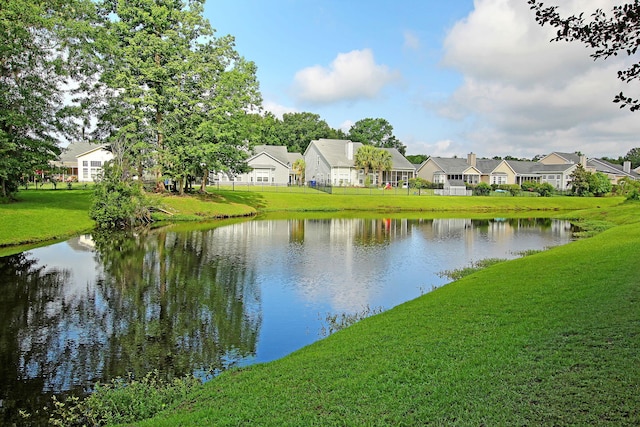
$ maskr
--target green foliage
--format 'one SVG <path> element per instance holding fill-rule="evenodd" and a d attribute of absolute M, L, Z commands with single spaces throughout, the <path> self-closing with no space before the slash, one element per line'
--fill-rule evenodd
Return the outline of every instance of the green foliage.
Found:
<path fill-rule="evenodd" d="M 336 332 L 346 328 L 368 317 L 384 312 L 384 307 L 376 307 L 372 308 L 368 305 L 361 310 L 353 313 L 342 312 L 344 313 L 327 313 L 324 318 L 319 318 L 324 322 L 320 330 L 320 334 L 323 338 Z"/>
<path fill-rule="evenodd" d="M 509 192 L 512 196 L 517 196 L 521 193 L 521 189 L 520 185 L 514 184 L 499 184 L 498 189 L 504 190 Z"/>
<path fill-rule="evenodd" d="M 421 189 L 431 188 L 432 184 L 431 182 L 420 177 L 415 177 L 417 178 L 409 178 L 408 183 L 410 188 Z"/>
<path fill-rule="evenodd" d="M 277 128 L 280 139 L 280 144 L 287 146 L 289 151 L 303 153 L 306 149 L 312 140 L 323 138 L 331 138 L 336 133 L 318 114 L 307 112 L 296 112 L 294 113 L 285 113 Z"/>
<path fill-rule="evenodd" d="M 599 172 L 589 174 L 588 178 L 588 182 L 589 188 L 590 193 L 597 197 L 603 196 L 611 192 L 612 188 L 612 185 L 608 177 L 604 173 Z"/>
<path fill-rule="evenodd" d="M 75 110 L 67 105 L 66 92 L 61 89 L 69 76 L 77 77 L 77 71 L 84 66 L 82 55 L 78 55 L 78 45 L 82 46 L 90 34 L 88 22 L 91 16 L 92 4 L 89 0 L 52 1 L 42 0 L 12 0 L 1 2 L 0 11 L 0 197 L 6 198 L 18 191 L 18 183 L 26 177 L 30 177 L 36 169 L 46 169 L 49 162 L 57 157 L 60 152 L 57 142 L 60 135 L 72 136 L 75 128 L 72 120 Z"/>
<path fill-rule="evenodd" d="M 581 196 L 587 196 L 591 195 L 590 189 L 589 178 L 591 173 L 586 170 L 581 164 L 578 164 L 576 168 L 571 175 L 571 190 L 574 195 Z"/>
<path fill-rule="evenodd" d="M 132 377 L 126 378 L 117 378 L 106 384 L 97 384 L 92 394 L 84 399 L 72 396 L 68 397 L 62 401 L 53 396 L 53 407 L 50 414 L 49 423 L 54 426 L 67 427 L 129 423 L 149 418 L 173 404 L 186 397 L 189 392 L 201 384 L 199 380 L 191 376 L 169 380 L 161 379 L 157 370 L 138 380 Z"/>
<path fill-rule="evenodd" d="M 421 164 L 426 161 L 429 157 L 429 155 L 423 154 L 420 154 L 416 155 L 405 155 L 405 157 L 410 163 L 418 165 Z"/>
<path fill-rule="evenodd" d="M 480 182 L 480 183 L 476 185 L 473 189 L 473 193 L 476 195 L 481 196 L 487 196 L 490 194 L 491 190 L 491 186 L 488 184 L 484 182 Z"/>
<path fill-rule="evenodd" d="M 555 190 L 551 184 L 547 183 L 540 183 L 533 181 L 526 181 L 521 184 L 522 191 L 525 191 L 538 193 L 540 196 L 547 197 L 551 196 Z"/>
<path fill-rule="evenodd" d="M 441 277 L 447 277 L 452 280 L 458 280 L 462 278 L 491 266 L 506 261 L 505 259 L 493 258 L 487 258 L 475 262 L 471 262 L 469 266 L 451 270 L 445 270 L 437 274 Z"/>
<path fill-rule="evenodd" d="M 127 228 L 148 223 L 150 219 L 149 203 L 140 185 L 134 181 L 122 179 L 122 170 L 109 162 L 104 165 L 102 173 L 97 182 L 94 191 L 94 200 L 90 210 L 90 215 L 99 228 Z"/>
<path fill-rule="evenodd" d="M 640 166 L 640 147 L 634 147 L 628 151 L 624 159 L 631 162 L 631 168 L 636 168 Z"/>
<path fill-rule="evenodd" d="M 353 141 L 380 148 L 396 148 L 400 153 L 405 154 L 406 146 L 393 135 L 393 128 L 387 120 L 380 118 L 366 118 L 358 121 L 349 129 L 349 138 Z"/>

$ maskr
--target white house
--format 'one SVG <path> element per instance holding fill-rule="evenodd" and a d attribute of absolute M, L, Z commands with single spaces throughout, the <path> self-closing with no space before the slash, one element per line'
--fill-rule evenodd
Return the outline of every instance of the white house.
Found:
<path fill-rule="evenodd" d="M 94 181 L 101 170 L 105 162 L 112 160 L 114 157 L 112 153 L 106 149 L 106 145 L 100 145 L 76 156 L 77 157 L 78 173 L 78 182 L 89 182 Z"/>
<path fill-rule="evenodd" d="M 365 181 L 364 171 L 355 167 L 354 162 L 355 153 L 364 144 L 357 142 L 353 142 L 349 140 L 319 139 L 311 142 L 305 151 L 304 156 L 306 167 L 305 175 L 307 182 L 314 181 L 321 185 L 344 186 L 363 186 Z M 395 186 L 401 181 L 406 182 L 410 179 L 415 177 L 415 168 L 396 148 L 382 148 L 391 154 L 392 160 L 392 170 L 383 172 L 382 180 Z M 376 182 L 377 176 L 377 171 L 369 171 L 371 182 Z"/>
<path fill-rule="evenodd" d="M 232 182 L 256 185 L 289 185 L 294 183 L 296 178 L 292 166 L 295 161 L 302 158 L 301 153 L 289 153 L 286 146 L 257 145 L 253 148 L 251 157 L 247 158 L 247 165 L 252 169 L 248 172 L 232 177 L 224 173 L 210 174 L 210 180 L 221 182 Z"/>
<path fill-rule="evenodd" d="M 51 163 L 55 166 L 64 169 L 60 177 L 63 180 L 70 178 L 76 177 L 79 182 L 89 182 L 93 180 L 106 161 L 113 159 L 113 154 L 107 150 L 105 144 L 94 144 L 82 141 L 71 142 L 62 152 L 58 159 Z"/>

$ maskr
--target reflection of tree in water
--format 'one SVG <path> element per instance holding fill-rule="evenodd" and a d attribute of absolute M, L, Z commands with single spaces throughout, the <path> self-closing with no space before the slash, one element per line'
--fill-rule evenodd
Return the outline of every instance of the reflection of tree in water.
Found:
<path fill-rule="evenodd" d="M 146 236 L 138 236 L 133 244 L 131 237 L 120 235 L 95 236 L 97 255 L 104 267 L 104 278 L 97 284 L 114 314 L 106 326 L 110 331 L 108 376 L 120 375 L 126 370 L 140 375 L 157 368 L 168 376 L 179 376 L 197 369 L 222 370 L 230 360 L 250 356 L 255 353 L 259 324 L 258 295 L 245 265 L 210 255 L 219 252 L 209 247 L 215 244 L 212 232 L 170 233 L 161 230 Z"/>
<path fill-rule="evenodd" d="M 365 246 L 370 245 L 388 244 L 390 241 L 390 234 L 393 228 L 399 226 L 399 221 L 388 219 L 371 219 L 369 220 L 353 220 L 356 225 L 354 243 Z"/>
<path fill-rule="evenodd" d="M 0 355 L 0 419 L 8 423 L 16 417 L 18 408 L 24 408 L 33 412 L 43 407 L 50 399 L 41 393 L 51 391 L 53 384 L 64 382 L 68 385 L 82 367 L 69 370 L 63 361 L 76 356 L 77 347 L 66 341 L 66 335 L 70 333 L 65 317 L 69 309 L 69 302 L 63 298 L 63 289 L 70 276 L 70 271 L 50 269 L 38 264 L 38 260 L 29 257 L 29 252 L 0 258 Z M 79 360 L 79 364 L 83 364 L 85 360 Z"/>
<path fill-rule="evenodd" d="M 81 394 L 96 382 L 131 373 L 140 377 L 155 368 L 168 377 L 179 376 L 204 369 L 221 370 L 233 361 L 254 355 L 260 322 L 259 292 L 253 286 L 252 274 L 242 263 L 210 256 L 209 250 L 219 254 L 212 232 L 181 234 L 161 232 L 144 235 L 108 234 L 95 236 L 96 259 L 104 264 L 96 273 L 96 283 L 73 283 L 73 271 L 47 268 L 25 253 L 0 259 L 0 302 L 3 308 L 0 314 L 0 424 L 17 422 L 17 408 L 33 413 L 50 402 L 49 394 L 65 391 Z"/>

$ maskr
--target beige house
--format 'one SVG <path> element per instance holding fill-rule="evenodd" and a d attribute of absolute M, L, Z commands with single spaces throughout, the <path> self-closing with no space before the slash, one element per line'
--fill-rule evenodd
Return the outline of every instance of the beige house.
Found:
<path fill-rule="evenodd" d="M 588 171 L 593 173 L 598 172 L 605 174 L 613 184 L 617 184 L 619 180 L 626 177 L 636 180 L 640 179 L 640 174 L 631 170 L 631 163 L 627 161 L 622 165 L 614 164 L 598 158 L 592 158 L 588 159 L 586 156 L 573 153 L 566 153 L 554 152 L 540 159 L 540 162 L 546 165 L 576 164 L 580 164 Z"/>
<path fill-rule="evenodd" d="M 445 189 L 453 187 L 464 187 L 468 184 L 475 185 L 481 182 L 498 185 L 511 184 L 520 185 L 525 182 L 530 181 L 545 183 L 549 183 L 559 190 L 566 190 L 570 182 L 570 176 L 576 166 L 575 164 L 561 163 L 554 163 L 550 160 L 548 165 L 540 162 L 490 159 L 477 159 L 475 153 L 469 153 L 466 158 L 451 158 L 431 157 L 417 168 L 417 176 L 434 183 L 442 184 Z"/>

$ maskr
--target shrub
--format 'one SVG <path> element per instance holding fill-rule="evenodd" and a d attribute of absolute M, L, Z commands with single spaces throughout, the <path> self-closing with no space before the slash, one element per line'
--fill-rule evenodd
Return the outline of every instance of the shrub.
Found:
<path fill-rule="evenodd" d="M 543 184 L 539 184 L 536 191 L 543 197 L 549 197 L 554 193 L 555 189 L 550 183 L 541 183 Z"/>
<path fill-rule="evenodd" d="M 475 195 L 482 196 L 487 196 L 490 194 L 491 190 L 491 186 L 488 184 L 484 182 L 480 182 L 473 190 Z"/>
<path fill-rule="evenodd" d="M 74 426 L 97 425 L 129 423 L 149 418 L 170 405 L 186 397 L 187 393 L 202 382 L 192 376 L 186 376 L 178 379 L 168 380 L 161 379 L 157 370 L 147 374 L 144 378 L 137 380 L 131 377 L 125 379 L 120 377 L 113 380 L 109 383 L 97 385 L 93 393 L 84 399 L 72 396 L 62 401 L 53 398 L 53 408 L 48 422 L 54 426 Z"/>
<path fill-rule="evenodd" d="M 150 222 L 149 203 L 144 195 L 142 188 L 131 180 L 123 180 L 117 167 L 107 163 L 103 168 L 102 174 L 99 178 L 94 191 L 94 201 L 90 210 L 90 217 L 96 221 L 99 228 L 126 228 Z"/>

